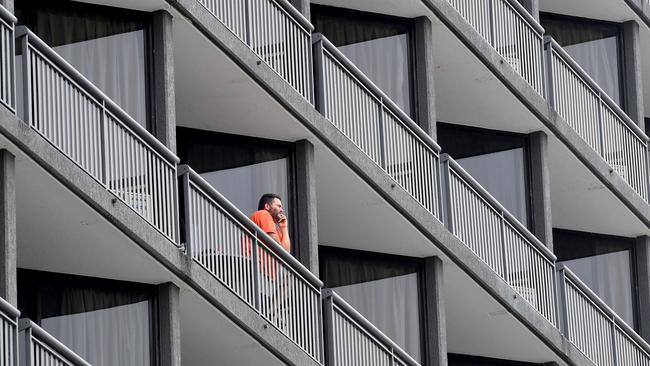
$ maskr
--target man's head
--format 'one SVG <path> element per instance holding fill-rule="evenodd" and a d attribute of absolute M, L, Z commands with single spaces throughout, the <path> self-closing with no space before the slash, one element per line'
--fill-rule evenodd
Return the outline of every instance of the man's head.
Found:
<path fill-rule="evenodd" d="M 280 217 L 283 213 L 283 208 L 280 196 L 276 194 L 270 193 L 266 193 L 260 198 L 258 206 L 258 210 L 264 210 L 268 211 L 276 222 L 279 222 Z"/>

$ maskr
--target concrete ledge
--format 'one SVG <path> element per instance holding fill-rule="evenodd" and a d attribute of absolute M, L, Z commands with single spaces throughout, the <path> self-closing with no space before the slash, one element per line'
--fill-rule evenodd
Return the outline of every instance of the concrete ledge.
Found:
<path fill-rule="evenodd" d="M 484 63 L 505 86 L 558 138 L 572 151 L 577 158 L 650 229 L 650 204 L 646 203 L 640 195 L 612 169 L 606 161 L 582 139 L 544 98 L 536 92 L 534 88 L 528 84 L 488 42 L 445 0 L 421 0 L 459 39 L 474 54 Z"/>
<path fill-rule="evenodd" d="M 172 242 L 104 187 L 5 107 L 0 106 L 0 133 L 14 144 L 24 153 L 124 233 L 140 247 L 212 304 L 228 316 L 254 338 L 285 362 L 291 365 L 319 365 L 310 356 L 268 322 L 259 316 L 256 311 L 247 305 L 203 268 L 196 264 L 181 251 Z"/>
<path fill-rule="evenodd" d="M 592 362 L 588 359 L 574 346 L 550 323 L 456 237 L 446 229 L 444 225 L 433 216 L 368 157 L 362 152 L 330 122 L 276 73 L 260 59 L 230 31 L 195 0 L 166 0 L 195 25 L 264 89 L 270 94 L 366 182 L 393 206 L 437 247 L 448 256 L 529 329 L 569 364 L 577 366 L 595 366 Z M 503 66 L 504 72 L 510 72 L 513 79 L 526 83 L 508 67 Z M 533 88 L 524 90 L 536 94 Z M 548 107 L 544 99 L 540 105 Z"/>

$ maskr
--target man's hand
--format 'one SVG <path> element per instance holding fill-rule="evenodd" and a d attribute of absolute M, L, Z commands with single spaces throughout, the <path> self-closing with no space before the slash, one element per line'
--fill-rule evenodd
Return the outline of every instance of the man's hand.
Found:
<path fill-rule="evenodd" d="M 279 214 L 278 219 L 278 225 L 280 229 L 284 229 L 287 228 L 288 224 L 288 222 L 287 217 L 283 214 Z"/>

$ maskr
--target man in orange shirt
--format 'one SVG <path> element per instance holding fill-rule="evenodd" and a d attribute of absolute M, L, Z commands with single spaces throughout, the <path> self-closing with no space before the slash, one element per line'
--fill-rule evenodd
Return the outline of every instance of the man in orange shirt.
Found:
<path fill-rule="evenodd" d="M 291 244 L 289 234 L 287 219 L 283 212 L 283 208 L 280 196 L 272 193 L 265 193 L 260 199 L 258 206 L 258 210 L 253 213 L 250 218 L 258 227 L 269 235 L 273 239 L 281 245 L 287 252 L 291 252 Z"/>

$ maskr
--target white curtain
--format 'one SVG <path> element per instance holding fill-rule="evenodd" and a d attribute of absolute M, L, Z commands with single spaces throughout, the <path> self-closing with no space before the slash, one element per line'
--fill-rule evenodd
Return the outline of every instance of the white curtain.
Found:
<path fill-rule="evenodd" d="M 498 201 L 512 214 L 522 223 L 526 226 L 527 220 L 527 215 L 524 153 L 522 148 L 508 150 L 465 158 L 459 159 L 456 161 Z"/>
<path fill-rule="evenodd" d="M 625 321 L 631 326 L 634 327 L 634 320 L 630 258 L 629 250 L 610 253 L 571 260 L 563 262 L 592 290 L 607 304 Z"/>
<path fill-rule="evenodd" d="M 617 48 L 617 37 L 614 36 L 606 38 L 575 44 L 564 46 L 564 48 L 571 56 L 586 72 L 619 106 L 620 104 L 619 67 L 618 51 Z"/>
<path fill-rule="evenodd" d="M 146 112 L 146 89 L 144 31 L 140 30 L 53 47 L 55 51 L 70 63 L 82 74 L 93 83 L 140 124 L 146 128 L 147 117 Z"/>
<path fill-rule="evenodd" d="M 394 102 L 407 114 L 411 115 L 411 91 L 409 83 L 409 38 L 407 34 L 401 34 L 337 47 L 348 58 L 386 94 Z"/>
<path fill-rule="evenodd" d="M 261 163 L 200 174 L 204 179 L 245 214 L 248 215 L 257 210 L 259 198 L 265 193 L 274 193 L 281 196 L 285 210 L 285 214 L 291 214 L 286 210 L 289 206 L 288 198 L 287 165 L 287 159 L 284 158 Z"/>
<path fill-rule="evenodd" d="M 150 365 L 150 346 L 149 301 L 142 302 L 87 312 L 42 319 L 41 326 L 60 341 L 91 364 L 97 366 L 143 366 Z"/>
<path fill-rule="evenodd" d="M 360 283 L 334 288 L 336 292 L 374 325 L 402 348 L 412 357 L 417 360 L 421 360 L 421 352 L 420 317 L 418 303 L 419 299 L 418 292 L 418 273 L 413 273 L 405 275 Z"/>

